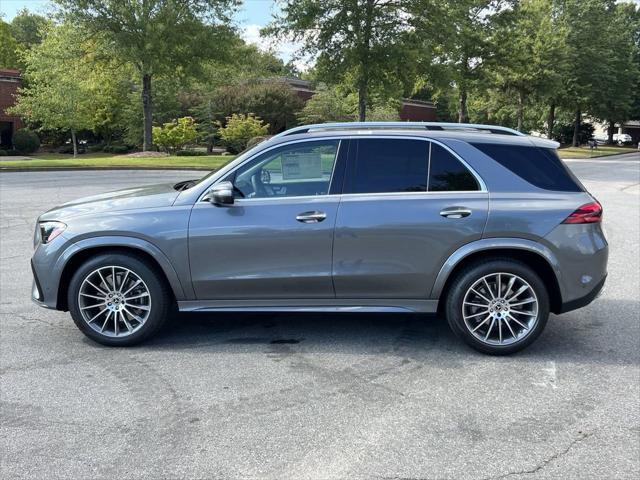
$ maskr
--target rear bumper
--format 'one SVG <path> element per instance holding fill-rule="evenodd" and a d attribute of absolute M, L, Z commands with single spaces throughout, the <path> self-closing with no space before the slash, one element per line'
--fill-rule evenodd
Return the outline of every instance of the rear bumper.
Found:
<path fill-rule="evenodd" d="M 563 302 L 560 308 L 556 313 L 560 314 L 575 310 L 583 307 L 589 304 L 599 296 L 603 288 L 606 281 L 606 274 L 599 283 L 595 285 L 593 289 L 585 295 L 576 299 L 567 302 Z"/>

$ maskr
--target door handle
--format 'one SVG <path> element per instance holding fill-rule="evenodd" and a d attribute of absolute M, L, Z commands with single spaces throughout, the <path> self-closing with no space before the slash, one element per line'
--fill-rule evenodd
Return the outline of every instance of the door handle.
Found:
<path fill-rule="evenodd" d="M 472 210 L 464 207 L 449 207 L 444 209 L 440 213 L 440 215 L 446 218 L 457 219 L 469 216 L 472 212 Z"/>
<path fill-rule="evenodd" d="M 326 213 L 318 211 L 309 211 L 301 213 L 296 216 L 296 220 L 303 223 L 315 223 L 320 222 L 326 219 Z"/>

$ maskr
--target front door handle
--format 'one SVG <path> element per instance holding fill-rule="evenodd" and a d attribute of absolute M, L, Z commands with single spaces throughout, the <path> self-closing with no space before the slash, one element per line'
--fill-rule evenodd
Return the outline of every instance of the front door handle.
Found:
<path fill-rule="evenodd" d="M 296 220 L 303 223 L 315 223 L 320 222 L 326 219 L 326 213 L 318 211 L 308 211 L 299 214 L 296 216 Z"/>
<path fill-rule="evenodd" d="M 456 219 L 462 218 L 471 215 L 472 210 L 464 207 L 459 207 L 450 207 L 443 209 L 440 213 L 440 215 L 447 218 Z"/>

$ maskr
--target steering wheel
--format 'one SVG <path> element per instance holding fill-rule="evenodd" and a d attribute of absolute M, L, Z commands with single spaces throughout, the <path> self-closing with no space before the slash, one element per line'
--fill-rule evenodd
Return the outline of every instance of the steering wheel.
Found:
<path fill-rule="evenodd" d="M 266 197 L 270 196 L 267 190 L 262 182 L 261 176 L 261 172 L 257 172 L 251 176 L 251 182 L 253 189 L 255 193 L 258 197 Z"/>

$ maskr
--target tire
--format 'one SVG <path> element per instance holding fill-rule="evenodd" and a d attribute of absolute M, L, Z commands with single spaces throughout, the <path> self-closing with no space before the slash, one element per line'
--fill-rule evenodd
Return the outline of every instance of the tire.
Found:
<path fill-rule="evenodd" d="M 506 258 L 497 258 L 473 263 L 459 272 L 453 280 L 446 296 L 445 312 L 448 323 L 455 334 L 473 348 L 485 354 L 498 355 L 506 355 L 520 351 L 535 341 L 545 328 L 549 314 L 549 295 L 543 282 L 533 269 L 521 262 Z M 522 293 L 513 297 L 522 289 Z M 514 279 L 509 290 L 512 277 Z"/>
<path fill-rule="evenodd" d="M 142 259 L 132 254 L 122 253 L 105 253 L 92 258 L 81 265 L 74 274 L 69 285 L 68 302 L 70 313 L 77 327 L 89 338 L 101 344 L 109 346 L 131 346 L 142 342 L 152 336 L 164 325 L 172 310 L 173 298 L 162 273 Z"/>

